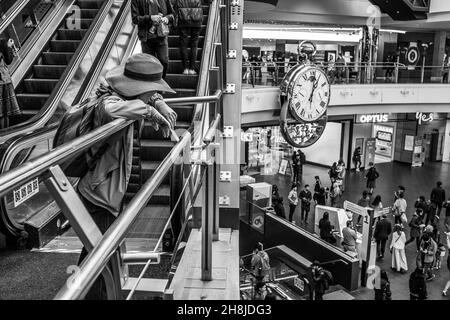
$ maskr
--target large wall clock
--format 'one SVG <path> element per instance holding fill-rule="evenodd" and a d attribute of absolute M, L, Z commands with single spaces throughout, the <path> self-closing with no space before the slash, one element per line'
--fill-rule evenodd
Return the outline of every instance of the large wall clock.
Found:
<path fill-rule="evenodd" d="M 330 85 L 326 74 L 319 68 L 312 64 L 298 66 L 290 70 L 284 79 L 281 86 L 282 95 L 286 96 L 280 115 L 280 125 L 283 136 L 288 143 L 295 147 L 302 148 L 309 146 L 316 142 L 324 132 L 327 121 L 327 109 L 330 99 Z"/>

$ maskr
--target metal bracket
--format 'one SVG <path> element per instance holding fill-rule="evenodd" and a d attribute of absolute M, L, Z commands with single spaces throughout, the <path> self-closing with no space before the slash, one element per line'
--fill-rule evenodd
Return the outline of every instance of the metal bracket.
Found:
<path fill-rule="evenodd" d="M 224 126 L 223 129 L 222 137 L 227 138 L 231 138 L 233 137 L 233 133 L 234 131 L 233 126 Z"/>
<path fill-rule="evenodd" d="M 236 22 L 232 22 L 231 24 L 230 22 L 229 30 L 238 30 L 238 23 Z"/>
<path fill-rule="evenodd" d="M 220 196 L 219 199 L 219 205 L 222 206 L 230 206 L 231 203 L 230 198 L 231 197 L 224 195 L 226 196 Z"/>
<path fill-rule="evenodd" d="M 231 171 L 220 171 L 219 181 L 220 180 L 222 182 L 231 182 Z"/>
<path fill-rule="evenodd" d="M 232 6 L 240 6 L 240 0 L 232 0 L 230 4 Z"/>
<path fill-rule="evenodd" d="M 226 86 L 226 90 L 225 88 L 224 93 L 229 94 L 234 94 L 235 92 L 236 87 L 235 83 L 227 83 Z"/>
<path fill-rule="evenodd" d="M 232 49 L 228 50 L 228 52 L 226 56 L 227 59 L 236 59 L 237 55 L 237 50 L 230 50 Z"/>
<path fill-rule="evenodd" d="M 67 178 L 63 172 L 59 167 L 50 167 L 49 170 L 50 173 L 54 179 L 61 191 L 68 191 L 69 189 L 69 184 L 70 184 Z"/>

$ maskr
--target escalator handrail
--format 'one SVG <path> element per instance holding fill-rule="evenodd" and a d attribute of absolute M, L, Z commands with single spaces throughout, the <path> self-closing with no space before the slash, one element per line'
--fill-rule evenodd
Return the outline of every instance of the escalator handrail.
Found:
<path fill-rule="evenodd" d="M 22 0 L 17 2 L 16 2 L 12 8 L 6 12 L 8 14 L 4 20 L 0 23 L 0 34 L 4 34 L 3 33 L 6 29 L 26 6 L 32 0 Z"/>
<path fill-rule="evenodd" d="M 88 30 L 86 35 L 75 52 L 68 65 L 57 84 L 52 93 L 43 107 L 37 114 L 30 119 L 16 126 L 11 127 L 4 131 L 0 129 L 0 143 L 2 143 L 17 135 L 30 132 L 46 125 L 57 108 L 60 101 L 67 89 L 75 74 L 85 57 L 108 13 L 114 2 L 114 0 L 107 0 L 102 5 L 97 15 Z M 125 1 L 122 5 L 123 6 L 127 5 Z"/>

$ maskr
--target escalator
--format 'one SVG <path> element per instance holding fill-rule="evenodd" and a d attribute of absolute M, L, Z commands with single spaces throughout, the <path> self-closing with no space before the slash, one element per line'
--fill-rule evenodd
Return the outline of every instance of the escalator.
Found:
<path fill-rule="evenodd" d="M 55 32 L 43 51 L 42 51 L 21 82 L 16 89 L 17 98 L 23 114 L 12 119 L 12 125 L 24 122 L 37 114 L 44 106 L 49 99 L 51 94 L 62 77 L 71 60 L 87 33 L 95 18 L 106 1 L 102 0 L 78 0 L 73 4 L 80 8 L 79 14 L 75 11 L 68 15 Z"/>
<path fill-rule="evenodd" d="M 62 79 L 69 83 L 66 92 L 57 92 L 61 100 L 68 96 L 70 102 L 75 104 L 89 96 L 110 68 L 123 62 L 133 49 L 137 38 L 137 33 L 132 24 L 130 13 L 130 3 L 119 1 L 108 10 L 108 18 L 111 22 L 106 31 L 102 30 L 104 41 L 91 45 L 89 49 L 99 53 L 95 57 L 87 59 L 89 63 L 83 63 L 81 72 L 77 72 L 72 79 Z M 9 245 L 15 247 L 17 243 L 21 244 L 25 242 L 31 246 L 41 246 L 57 235 L 62 233 L 66 226 L 64 217 L 50 195 L 43 182 L 39 181 L 36 184 L 38 188 L 38 192 L 25 201 L 18 200 L 17 195 L 12 193 L 0 200 L 0 232 L 6 235 Z M 0 169 L 2 173 L 14 168 L 25 162 L 35 158 L 52 149 L 52 141 L 58 124 L 54 123 L 25 134 L 19 134 L 6 141 L 0 148 Z M 57 111 L 53 116 L 55 123 L 59 120 Z M 59 43 L 59 39 L 53 39 L 52 43 Z M 49 101 L 53 104 L 59 104 L 55 101 Z M 91 1 L 91 8 L 95 1 Z M 59 112 L 60 117 L 63 112 Z"/>
<path fill-rule="evenodd" d="M 387 14 L 394 20 L 405 21 L 412 20 L 416 20 L 427 19 L 427 14 L 429 11 L 429 0 L 400 0 L 396 1 L 376 0 L 370 0 L 371 3 L 380 7 L 381 12 Z"/>

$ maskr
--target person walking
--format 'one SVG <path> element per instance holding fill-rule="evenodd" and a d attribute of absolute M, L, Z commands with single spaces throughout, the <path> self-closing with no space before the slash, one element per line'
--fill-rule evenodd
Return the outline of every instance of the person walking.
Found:
<path fill-rule="evenodd" d="M 316 194 L 320 193 L 320 190 L 322 187 L 323 186 L 319 176 L 315 176 L 314 193 L 315 196 Z"/>
<path fill-rule="evenodd" d="M 323 269 L 320 265 L 318 261 L 314 261 L 311 265 L 311 272 L 312 276 L 311 276 L 313 284 L 314 290 L 314 300 L 323 300 L 323 296 L 333 282 L 333 277 L 331 273 L 327 270 Z"/>
<path fill-rule="evenodd" d="M 308 216 L 309 214 L 312 197 L 312 195 L 309 189 L 309 185 L 307 183 L 302 191 L 301 191 L 299 196 L 301 200 L 301 221 L 302 221 L 306 224 L 308 224 Z"/>
<path fill-rule="evenodd" d="M 443 204 L 446 202 L 446 198 L 445 191 L 442 187 L 442 183 L 443 182 L 439 181 L 436 183 L 436 187 L 432 189 L 430 196 L 430 201 L 434 204 L 436 208 L 436 213 L 435 213 L 439 218 L 442 208 Z"/>
<path fill-rule="evenodd" d="M 331 224 L 329 220 L 329 214 L 328 212 L 324 212 L 322 219 L 321 218 L 319 222 L 320 238 L 332 244 L 336 243 L 336 239 L 334 238 L 333 233 L 334 228 Z"/>
<path fill-rule="evenodd" d="M 176 0 L 174 8 L 177 19 L 177 25 L 180 35 L 180 53 L 182 61 L 184 75 L 195 75 L 197 74 L 196 70 L 197 68 L 196 64 L 199 39 L 203 17 L 202 0 Z M 188 54 L 188 46 L 190 42 L 190 54 Z"/>
<path fill-rule="evenodd" d="M 385 270 L 381 270 L 380 273 L 380 287 L 378 288 L 374 287 L 375 295 L 375 296 L 374 300 L 383 301 L 388 300 L 392 300 L 392 295 L 390 287 L 390 283 L 389 281 L 387 272 Z"/>
<path fill-rule="evenodd" d="M 301 162 L 300 155 L 295 149 L 292 156 L 293 174 L 293 183 L 296 184 L 300 185 L 302 180 L 301 179 L 300 170 Z"/>
<path fill-rule="evenodd" d="M 367 182 L 366 186 L 369 191 L 369 194 L 372 195 L 374 190 L 376 186 L 376 181 L 379 177 L 379 174 L 376 169 L 373 163 L 374 162 L 370 162 L 368 171 L 366 175 Z"/>
<path fill-rule="evenodd" d="M 253 252 L 251 263 L 251 267 L 254 275 L 258 283 L 262 283 L 269 278 L 270 264 L 270 260 L 268 254 L 264 251 L 262 243 L 258 242 L 255 246 Z"/>
<path fill-rule="evenodd" d="M 359 172 L 362 164 L 361 157 L 361 147 L 358 146 L 354 151 L 353 153 L 352 160 L 354 164 L 356 173 L 357 172 Z"/>
<path fill-rule="evenodd" d="M 381 216 L 381 213 L 383 209 L 383 205 L 381 200 L 381 196 L 379 195 L 377 195 L 374 199 L 370 206 L 374 211 L 374 216 L 375 216 L 378 218 L 375 220 L 379 221 Z"/>
<path fill-rule="evenodd" d="M 160 62 L 153 56 L 146 54 L 137 54 L 128 58 L 125 65 L 117 67 L 107 72 L 105 77 L 108 87 L 101 86 L 97 91 L 97 96 L 102 96 L 101 101 L 103 107 L 98 109 L 105 111 L 100 115 L 102 119 L 95 119 L 100 121 L 105 118 L 111 120 L 121 118 L 132 120 L 149 120 L 156 130 L 161 130 L 164 137 L 168 138 L 175 125 L 177 114 L 165 103 L 163 97 L 156 92 L 174 92 L 161 77 L 163 68 Z M 94 164 L 93 168 L 80 178 L 77 187 L 78 193 L 83 203 L 101 232 L 104 234 L 120 213 L 122 208 L 122 203 L 131 173 L 131 169 L 133 150 L 133 124 L 127 130 L 121 131 L 120 136 L 116 135 L 106 142 L 109 147 Z M 99 277 L 86 297 L 88 299 L 106 299 L 104 282 Z M 87 255 L 87 251 L 83 248 L 79 261 L 79 265 Z M 104 92 L 112 92 L 112 95 L 105 95 Z"/>
<path fill-rule="evenodd" d="M 338 163 L 334 162 L 331 167 L 328 171 L 329 177 L 330 177 L 330 181 L 332 182 L 331 180 L 333 179 L 337 180 L 338 178 L 338 173 L 337 164 Z"/>
<path fill-rule="evenodd" d="M 410 300 L 426 300 L 428 297 L 426 284 L 423 269 L 417 267 L 414 272 L 411 273 L 409 280 Z"/>
<path fill-rule="evenodd" d="M 409 221 L 410 233 L 410 238 L 405 244 L 405 246 L 414 241 L 416 242 L 417 251 L 419 251 L 420 247 L 420 242 L 421 230 L 422 220 L 417 211 L 418 210 L 414 211 L 414 212 L 410 222 Z"/>
<path fill-rule="evenodd" d="M 132 21 L 138 28 L 138 37 L 141 43 L 142 52 L 152 55 L 158 58 L 163 67 L 162 78 L 165 78 L 167 72 L 169 57 L 168 44 L 169 24 L 173 23 L 175 18 L 175 12 L 170 0 L 131 0 L 131 13 Z"/>
<path fill-rule="evenodd" d="M 362 197 L 358 200 L 357 204 L 362 207 L 365 208 L 371 207 L 370 206 L 370 204 L 371 198 L 367 190 L 364 190 L 362 194 Z M 362 220 L 362 215 L 358 215 L 357 224 L 360 224 L 361 218 Z"/>
<path fill-rule="evenodd" d="M 331 178 L 332 184 L 331 182 L 330 192 L 330 196 L 331 206 L 334 207 L 338 208 L 340 204 L 340 200 L 342 192 L 340 187 L 335 178 Z"/>
<path fill-rule="evenodd" d="M 391 268 L 398 272 L 405 273 L 408 269 L 406 256 L 405 252 L 405 248 L 406 238 L 402 225 L 396 224 L 394 228 L 393 236 L 391 241 L 390 250 L 392 254 L 392 261 Z"/>
<path fill-rule="evenodd" d="M 394 223 L 397 224 L 401 224 L 405 221 L 402 220 L 406 217 L 407 201 L 402 197 L 404 197 L 403 193 L 402 193 L 398 195 L 398 199 L 393 203 L 392 209 L 394 217 Z"/>
<path fill-rule="evenodd" d="M 342 193 L 345 192 L 345 176 L 346 168 L 343 159 L 341 159 L 338 161 L 337 168 L 337 181 L 341 189 Z"/>
<path fill-rule="evenodd" d="M 421 267 L 423 271 L 426 276 L 426 281 L 431 281 L 436 276 L 432 272 L 432 268 L 434 263 L 435 257 L 437 250 L 437 245 L 435 241 L 431 238 L 432 229 L 427 226 L 424 233 L 421 238 L 419 253 L 417 257 L 417 265 Z"/>
<path fill-rule="evenodd" d="M 384 257 L 385 250 L 387 239 L 388 241 L 389 236 L 392 232 L 392 228 L 391 224 L 389 220 L 387 220 L 387 215 L 383 213 L 382 218 L 379 222 L 376 223 L 374 233 L 374 239 L 376 240 L 377 246 L 377 259 L 383 259 Z"/>
<path fill-rule="evenodd" d="M 10 124 L 10 118 L 17 115 L 21 115 L 21 112 L 16 96 L 14 88 L 9 71 L 8 67 L 13 61 L 15 53 L 14 49 L 15 45 L 14 40 L 10 39 L 7 40 L 2 38 L 0 40 L 0 129 L 8 128 Z"/>
<path fill-rule="evenodd" d="M 284 219 L 286 219 L 285 211 L 283 203 L 283 197 L 280 196 L 277 185 L 273 185 L 272 190 L 272 205 L 274 209 L 276 215 Z"/>
<path fill-rule="evenodd" d="M 447 291 L 449 290 L 450 286 L 450 232 L 446 232 L 446 244 L 448 253 L 447 260 L 447 268 L 449 272 L 449 276 L 447 281 L 442 292 L 443 297 L 444 296 L 447 296 Z"/>
<path fill-rule="evenodd" d="M 298 198 L 297 185 L 295 184 L 293 184 L 291 190 L 288 195 L 289 205 L 290 209 L 289 214 L 289 220 L 292 224 L 293 220 L 293 216 L 295 212 L 295 210 L 298 204 Z"/>
<path fill-rule="evenodd" d="M 346 224 L 346 227 L 342 230 L 343 238 L 343 243 L 342 243 L 344 251 L 349 251 L 357 253 L 356 246 L 357 235 L 355 230 L 353 228 L 353 224 L 352 220 L 348 220 Z"/>

